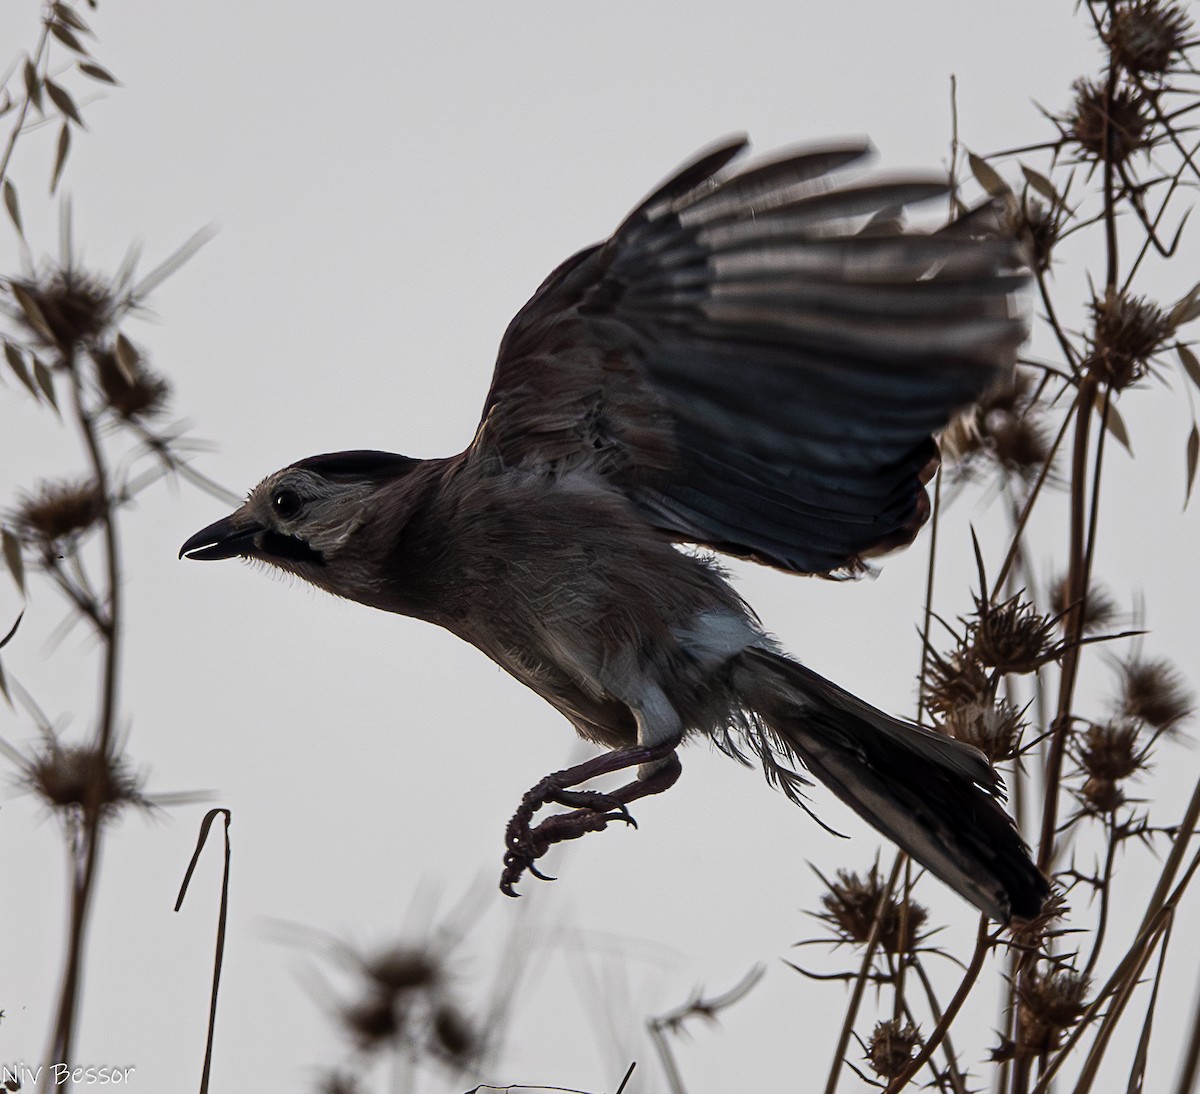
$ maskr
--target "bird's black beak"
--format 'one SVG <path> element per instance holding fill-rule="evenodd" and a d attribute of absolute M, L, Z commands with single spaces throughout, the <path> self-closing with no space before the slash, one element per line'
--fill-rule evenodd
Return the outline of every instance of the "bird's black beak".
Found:
<path fill-rule="evenodd" d="M 181 547 L 178 557 L 199 560 L 214 560 L 253 555 L 256 551 L 255 537 L 264 530 L 261 524 L 237 513 L 235 513 L 210 525 L 189 538 Z"/>

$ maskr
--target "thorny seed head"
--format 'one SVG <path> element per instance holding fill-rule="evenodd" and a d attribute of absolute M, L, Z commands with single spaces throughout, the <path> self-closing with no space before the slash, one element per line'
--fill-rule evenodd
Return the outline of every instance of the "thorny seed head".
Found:
<path fill-rule="evenodd" d="M 886 1080 L 894 1079 L 902 1073 L 912 1060 L 917 1047 L 922 1043 L 916 1027 L 911 1023 L 901 1024 L 897 1017 L 886 1021 L 881 1021 L 876 1025 L 867 1047 L 867 1059 L 876 1074 Z"/>
<path fill-rule="evenodd" d="M 995 699 L 995 685 L 971 648 L 961 646 L 945 656 L 931 650 L 927 663 L 924 682 L 925 704 L 931 712 L 945 716 L 961 706 L 978 705 L 991 705 Z"/>
<path fill-rule="evenodd" d="M 1182 56 L 1192 24 L 1190 19 L 1178 5 L 1157 0 L 1127 0 L 1116 7 L 1111 21 L 1102 38 L 1118 64 L 1129 72 L 1160 76 L 1166 74 L 1174 61 Z"/>
<path fill-rule="evenodd" d="M 1072 85 L 1076 98 L 1071 110 L 1062 121 L 1066 128 L 1065 137 L 1078 144 L 1087 159 L 1121 165 L 1139 150 L 1149 148 L 1153 142 L 1152 120 L 1146 99 L 1138 89 L 1123 84 L 1115 89 L 1110 112 L 1105 84 L 1081 78 Z"/>
<path fill-rule="evenodd" d="M 170 392 L 170 386 L 164 378 L 156 374 L 138 358 L 132 368 L 122 368 L 113 349 L 95 349 L 91 354 L 95 366 L 97 382 L 109 408 L 123 419 L 150 418 L 162 412 Z"/>
<path fill-rule="evenodd" d="M 339 1072 L 331 1072 L 322 1078 L 321 1082 L 317 1089 L 318 1094 L 358 1094 L 362 1089 L 357 1079 L 349 1075 Z"/>
<path fill-rule="evenodd" d="M 1185 685 L 1177 669 L 1166 659 L 1142 659 L 1135 656 L 1120 662 L 1121 688 L 1120 706 L 1122 714 L 1131 719 L 1139 719 L 1158 730 L 1165 731 L 1171 730 L 1194 713 L 1194 698 Z"/>
<path fill-rule="evenodd" d="M 977 660 L 983 665 L 1004 673 L 1024 674 L 1035 671 L 1055 655 L 1053 638 L 1054 620 L 1040 614 L 1033 605 L 1015 596 L 995 606 L 982 597 L 976 597 L 976 614 L 968 623 L 968 641 Z"/>
<path fill-rule="evenodd" d="M 1090 584 L 1083 600 L 1083 617 L 1082 624 L 1084 633 L 1091 633 L 1112 625 L 1117 611 L 1116 603 L 1106 589 L 1096 584 Z M 1051 609 L 1060 626 L 1065 627 L 1069 608 L 1072 606 L 1069 597 L 1069 576 L 1065 575 L 1052 585 L 1050 592 Z"/>
<path fill-rule="evenodd" d="M 71 818 L 109 818 L 127 805 L 134 804 L 144 806 L 148 804 L 140 792 L 143 779 L 133 772 L 124 757 L 105 752 L 93 745 L 82 746 L 66 745 L 51 740 L 25 767 L 24 777 L 29 786 L 52 808 L 64 812 Z"/>
<path fill-rule="evenodd" d="M 15 304 L 14 312 L 19 322 L 27 331 L 31 342 L 54 352 L 62 357 L 69 357 L 76 345 L 88 345 L 97 342 L 109 328 L 120 308 L 112 287 L 97 276 L 71 265 L 52 267 L 41 276 L 25 279 L 12 279 L 7 286 Z"/>
<path fill-rule="evenodd" d="M 1050 971 L 1034 970 L 1022 978 L 1018 988 L 1021 1005 L 1018 1013 L 1021 1033 L 1020 1043 L 1024 1051 L 1033 1056 L 1057 1049 L 1063 1032 L 1075 1025 L 1086 1009 L 1086 999 L 1091 979 L 1069 968 Z"/>
<path fill-rule="evenodd" d="M 1079 747 L 1079 764 L 1087 777 L 1081 793 L 1084 805 L 1090 811 L 1101 814 L 1114 813 L 1125 801 L 1125 794 L 1118 784 L 1144 766 L 1145 755 L 1138 745 L 1139 725 L 1132 721 L 1117 721 L 1089 726 Z"/>
<path fill-rule="evenodd" d="M 826 883 L 829 889 L 821 898 L 825 911 L 817 916 L 832 927 L 839 941 L 854 944 L 865 944 L 869 938 L 884 894 L 885 881 L 875 864 L 863 878 L 850 870 L 839 870 L 835 881 Z M 924 937 L 923 928 L 928 918 L 927 909 L 911 899 L 906 906 L 893 892 L 883 904 L 877 943 L 884 952 L 894 954 L 911 952 Z"/>
<path fill-rule="evenodd" d="M 1031 373 L 1022 370 L 1015 373 L 1012 384 L 1004 384 L 990 391 L 979 404 L 954 420 L 942 435 L 941 444 L 945 455 L 957 464 L 961 473 L 969 475 L 979 462 L 990 462 L 1005 476 L 1016 476 L 1030 482 L 1039 475 L 1050 456 L 1051 447 L 1049 433 L 1040 410 L 1033 401 L 1034 382 Z"/>
<path fill-rule="evenodd" d="M 977 748 L 994 764 L 1010 759 L 1016 754 L 1025 725 L 1018 710 L 1004 699 L 991 703 L 967 703 L 951 708 L 943 717 L 943 728 L 954 737 Z"/>
<path fill-rule="evenodd" d="M 31 492 L 22 494 L 13 515 L 14 531 L 23 542 L 48 550 L 59 551 L 75 543 L 102 518 L 105 511 L 105 498 L 94 480 L 45 480 Z"/>
<path fill-rule="evenodd" d="M 1163 348 L 1175 331 L 1169 315 L 1147 299 L 1122 292 L 1109 292 L 1103 298 L 1095 297 L 1091 303 L 1093 329 L 1089 337 L 1090 351 L 1085 365 L 1089 372 L 1115 389 L 1121 390 L 1144 377 L 1148 369 L 1150 359 Z"/>

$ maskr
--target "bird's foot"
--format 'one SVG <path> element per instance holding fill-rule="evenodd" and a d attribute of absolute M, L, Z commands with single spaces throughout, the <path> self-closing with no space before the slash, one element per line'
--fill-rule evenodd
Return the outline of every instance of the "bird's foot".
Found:
<path fill-rule="evenodd" d="M 539 880 L 555 880 L 538 870 L 534 864 L 554 844 L 577 838 L 589 832 L 602 830 L 615 821 L 637 826 L 627 807 L 629 802 L 667 790 L 679 777 L 681 766 L 675 753 L 676 741 L 660 745 L 636 747 L 607 753 L 581 764 L 546 776 L 527 792 L 506 829 L 506 850 L 500 888 L 505 895 L 517 897 L 514 886 L 526 870 Z M 641 765 L 655 765 L 648 775 L 609 792 L 576 789 L 579 784 L 601 775 Z M 567 806 L 572 811 L 551 816 L 534 826 L 532 822 L 536 813 L 547 803 Z"/>

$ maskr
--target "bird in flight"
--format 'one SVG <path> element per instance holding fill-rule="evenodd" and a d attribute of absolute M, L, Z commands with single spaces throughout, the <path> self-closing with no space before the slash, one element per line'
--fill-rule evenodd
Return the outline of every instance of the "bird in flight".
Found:
<path fill-rule="evenodd" d="M 863 175 L 870 148 L 862 141 L 785 152 L 738 170 L 730 165 L 749 143 L 738 136 L 705 150 L 651 193 L 605 241 L 580 252 L 553 271 L 508 326 L 475 438 L 458 456 L 425 460 L 365 449 L 312 456 L 266 477 L 236 511 L 187 539 L 179 555 L 204 561 L 238 556 L 271 564 L 345 599 L 438 624 L 472 644 L 559 710 L 582 736 L 608 751 L 537 782 L 508 824 L 501 888 L 507 893 L 553 844 L 632 819 L 629 803 L 670 788 L 681 772 L 677 749 L 687 737 L 707 736 L 735 755 L 755 754 L 770 780 L 800 803 L 807 770 L 877 829 L 983 912 L 1000 922 L 1036 916 L 1049 889 L 1001 803 L 1001 779 L 975 748 L 882 713 L 784 654 L 710 556 L 716 551 L 798 574 L 848 576 L 865 570 L 866 560 L 910 543 L 930 512 L 925 486 L 939 464 L 934 434 L 961 408 L 1010 375 L 1027 327 L 1016 298 L 1026 281 L 1017 244 L 1001 232 L 973 232 L 970 217 L 935 231 L 905 226 L 904 208 L 948 194 L 941 177 Z M 630 781 L 611 792 L 586 788 L 589 779 L 628 770 Z"/>

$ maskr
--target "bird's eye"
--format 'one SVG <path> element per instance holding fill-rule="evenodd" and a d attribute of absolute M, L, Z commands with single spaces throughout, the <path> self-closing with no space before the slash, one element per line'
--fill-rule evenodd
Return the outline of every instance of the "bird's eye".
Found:
<path fill-rule="evenodd" d="M 302 500 L 300 496 L 294 489 L 282 488 L 275 492 L 272 498 L 272 504 L 277 514 L 285 519 L 292 519 L 299 515 L 302 505 Z"/>

